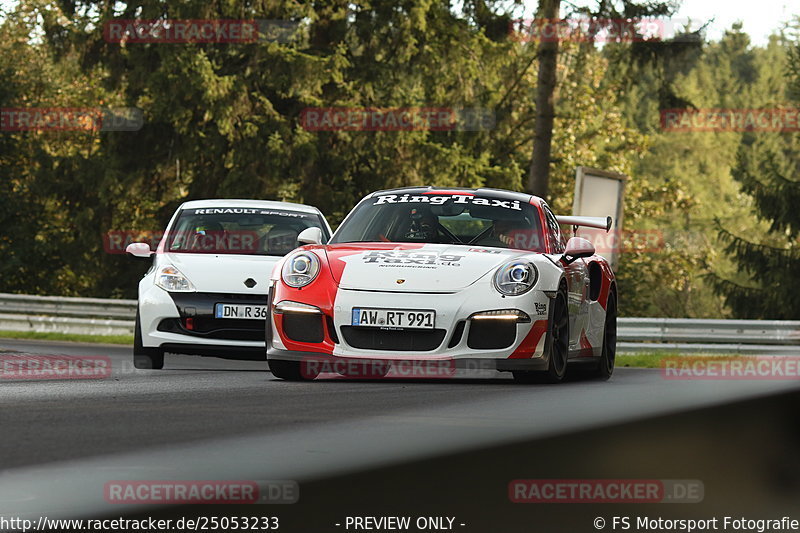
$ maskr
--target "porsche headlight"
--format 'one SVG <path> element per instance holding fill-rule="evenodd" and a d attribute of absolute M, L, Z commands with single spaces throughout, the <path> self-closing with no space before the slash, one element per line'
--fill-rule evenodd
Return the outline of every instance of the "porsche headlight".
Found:
<path fill-rule="evenodd" d="M 532 288 L 537 281 L 538 273 L 534 265 L 527 261 L 521 260 L 517 260 L 505 264 L 498 269 L 494 277 L 494 286 L 502 295 L 519 295 L 523 294 Z"/>
<path fill-rule="evenodd" d="M 155 284 L 161 288 L 169 292 L 192 292 L 196 290 L 192 283 L 188 279 L 185 275 L 180 272 L 175 266 L 167 265 L 160 268 L 155 278 Z"/>
<path fill-rule="evenodd" d="M 299 252 L 287 258 L 283 265 L 282 272 L 282 278 L 285 283 L 291 287 L 296 288 L 300 288 L 308 285 L 315 279 L 320 269 L 320 262 L 317 256 L 311 252 Z"/>

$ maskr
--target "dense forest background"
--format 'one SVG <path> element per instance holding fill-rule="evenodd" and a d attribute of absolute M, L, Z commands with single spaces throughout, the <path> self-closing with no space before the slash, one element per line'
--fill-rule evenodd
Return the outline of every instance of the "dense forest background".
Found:
<path fill-rule="evenodd" d="M 441 0 L 346 2 L 139 1 L 135 2 L 22 0 L 0 17 L 0 108 L 63 107 L 137 107 L 145 118 L 139 131 L 0 131 L 0 292 L 133 298 L 144 265 L 104 250 L 104 235 L 113 230 L 158 231 L 183 200 L 217 197 L 274 199 L 317 205 L 335 226 L 362 195 L 380 188 L 409 185 L 484 186 L 523 190 L 532 153 L 538 56 L 536 43 L 510 32 L 520 6 L 476 0 L 453 5 Z M 620 312 L 628 316 L 800 318 L 800 165 L 798 132 L 674 132 L 661 128 L 660 110 L 678 108 L 800 108 L 800 24 L 795 17 L 764 46 L 757 46 L 735 25 L 720 40 L 707 43 L 702 30 L 639 42 L 566 41 L 559 44 L 549 201 L 557 212 L 570 212 L 576 165 L 597 167 L 629 174 L 625 210 L 626 230 L 663 231 L 663 248 L 656 251 L 634 238 L 628 242 L 619 267 Z M 335 106 L 482 108 L 494 112 L 495 127 L 476 131 L 307 131 L 299 122 L 303 108 Z M 102 37 L 105 20 L 130 19 L 255 19 L 293 21 L 292 38 L 244 44 L 109 43 Z M 676 6 L 664 3 L 663 16 Z"/>

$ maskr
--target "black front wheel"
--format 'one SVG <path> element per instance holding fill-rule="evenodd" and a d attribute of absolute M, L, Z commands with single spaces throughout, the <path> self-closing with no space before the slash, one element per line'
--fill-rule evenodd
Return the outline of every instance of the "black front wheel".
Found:
<path fill-rule="evenodd" d="M 137 369 L 163 369 L 164 363 L 164 351 L 159 348 L 144 347 L 142 341 L 141 326 L 139 312 L 137 307 L 137 312 L 135 322 L 133 357 L 134 367 Z"/>
<path fill-rule="evenodd" d="M 552 314 L 548 326 L 547 354 L 548 358 L 548 365 L 547 370 L 542 372 L 518 371 L 513 372 L 514 379 L 520 383 L 560 383 L 566 375 L 569 340 L 569 321 L 566 291 L 562 289 L 557 294 L 553 301 L 552 308 Z"/>
<path fill-rule="evenodd" d="M 602 380 L 608 380 L 613 373 L 615 367 L 615 363 L 617 323 L 617 313 L 616 298 L 613 292 L 610 292 L 607 302 L 602 352 L 595 375 Z"/>

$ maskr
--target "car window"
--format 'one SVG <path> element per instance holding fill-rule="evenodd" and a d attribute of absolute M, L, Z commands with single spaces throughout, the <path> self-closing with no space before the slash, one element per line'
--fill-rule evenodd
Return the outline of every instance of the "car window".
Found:
<path fill-rule="evenodd" d="M 439 218 L 439 223 L 443 225 L 447 230 L 463 239 L 468 239 L 485 231 L 492 226 L 492 221 L 487 219 L 474 218 L 467 213 L 463 213 L 457 216 L 447 217 L 443 216 Z"/>
<path fill-rule="evenodd" d="M 283 256 L 297 247 L 297 238 L 300 232 L 309 227 L 318 227 L 327 233 L 319 216 L 315 214 L 286 210 L 255 208 L 210 208 L 183 209 L 167 236 L 166 251 L 173 253 L 205 253 Z"/>
<path fill-rule="evenodd" d="M 514 200 L 459 194 L 434 194 L 388 194 L 368 198 L 356 207 L 350 217 L 344 221 L 331 242 L 402 242 L 470 244 L 537 251 L 544 251 L 542 233 L 538 210 L 531 204 Z"/>
<path fill-rule="evenodd" d="M 546 219 L 550 239 L 553 244 L 553 253 L 563 253 L 565 247 L 560 227 L 555 216 L 547 205 L 543 206 Z"/>

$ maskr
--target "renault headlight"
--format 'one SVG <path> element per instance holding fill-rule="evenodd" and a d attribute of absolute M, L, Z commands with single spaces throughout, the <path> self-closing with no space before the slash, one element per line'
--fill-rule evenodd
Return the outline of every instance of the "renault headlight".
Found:
<path fill-rule="evenodd" d="M 498 269 L 494 277 L 494 286 L 501 294 L 511 296 L 523 294 L 531 289 L 537 281 L 538 273 L 534 265 L 527 261 L 517 260 L 505 264 Z"/>
<path fill-rule="evenodd" d="M 311 252 L 300 252 L 291 256 L 284 262 L 282 270 L 282 278 L 285 283 L 291 287 L 296 288 L 300 288 L 308 285 L 315 279 L 319 272 L 320 268 L 320 262 L 317 256 Z"/>
<path fill-rule="evenodd" d="M 188 279 L 188 278 L 175 267 L 171 265 L 167 265 L 160 268 L 155 278 L 155 284 L 161 288 L 169 292 L 192 292 L 196 290 L 192 283 Z"/>

